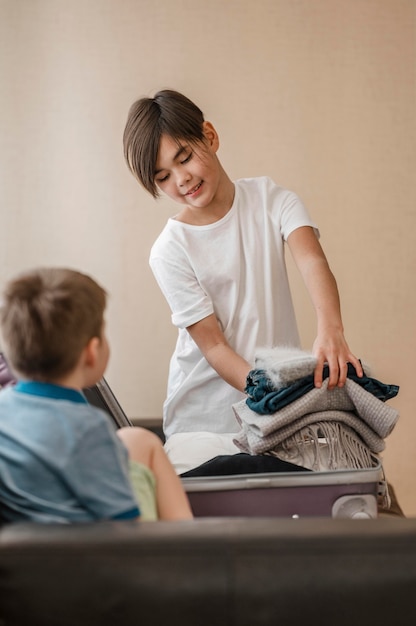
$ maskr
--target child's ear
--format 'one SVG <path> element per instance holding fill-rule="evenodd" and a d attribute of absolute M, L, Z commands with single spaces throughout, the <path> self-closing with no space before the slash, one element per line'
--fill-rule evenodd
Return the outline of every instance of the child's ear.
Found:
<path fill-rule="evenodd" d="M 100 339 L 97 337 L 92 337 L 84 348 L 84 363 L 89 367 L 94 367 L 97 360 L 98 350 L 100 343 Z"/>
<path fill-rule="evenodd" d="M 205 139 L 208 144 L 215 153 L 219 147 L 219 137 L 217 132 L 211 122 L 207 121 L 203 121 L 203 131 Z"/>

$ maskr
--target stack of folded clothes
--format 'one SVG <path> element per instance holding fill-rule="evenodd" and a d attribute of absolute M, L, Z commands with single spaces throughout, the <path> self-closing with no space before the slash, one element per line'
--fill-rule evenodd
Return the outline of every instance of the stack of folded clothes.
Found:
<path fill-rule="evenodd" d="M 261 349 L 256 356 L 255 367 L 248 376 L 246 391 L 248 398 L 232 406 L 241 429 L 233 441 L 241 451 L 256 455 L 268 454 L 312 470 L 356 469 L 373 467 L 375 457 L 386 448 L 384 439 L 391 433 L 398 419 L 398 412 L 384 403 L 398 394 L 398 385 L 388 385 L 370 377 L 368 367 L 364 365 L 364 376 L 359 379 L 353 366 L 349 363 L 346 384 L 341 388 L 328 389 L 329 367 L 324 367 L 324 380 L 321 388 L 314 387 L 314 371 L 317 359 L 310 353 L 292 348 Z"/>

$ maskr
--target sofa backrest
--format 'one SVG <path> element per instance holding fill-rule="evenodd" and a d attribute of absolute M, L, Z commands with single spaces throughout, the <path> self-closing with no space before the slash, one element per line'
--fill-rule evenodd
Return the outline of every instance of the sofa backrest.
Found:
<path fill-rule="evenodd" d="M 309 623 L 330 626 L 416 624 L 416 519 L 397 518 L 372 520 L 211 518 L 184 522 L 110 522 L 63 527 L 28 524 L 12 525 L 0 529 L 0 623 L 27 626 L 92 626 L 175 625 L 186 626 L 304 626 Z"/>

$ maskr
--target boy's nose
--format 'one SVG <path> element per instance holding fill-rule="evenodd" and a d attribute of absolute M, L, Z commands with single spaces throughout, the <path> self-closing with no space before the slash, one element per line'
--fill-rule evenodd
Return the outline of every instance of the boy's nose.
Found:
<path fill-rule="evenodd" d="M 179 187 L 182 187 L 188 184 L 191 178 L 191 174 L 188 172 L 184 171 L 180 171 L 177 175 L 177 183 Z"/>

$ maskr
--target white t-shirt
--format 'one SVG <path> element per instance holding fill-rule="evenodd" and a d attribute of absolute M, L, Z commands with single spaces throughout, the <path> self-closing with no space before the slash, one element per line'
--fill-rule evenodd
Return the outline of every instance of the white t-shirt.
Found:
<path fill-rule="evenodd" d="M 178 432 L 207 431 L 221 433 L 238 431 L 239 427 L 231 406 L 245 396 L 222 380 L 208 363 L 186 329 L 214 312 L 227 340 L 234 350 L 253 365 L 256 348 L 280 345 L 299 346 L 299 336 L 289 287 L 284 254 L 284 243 L 292 231 L 303 226 L 315 226 L 302 203 L 295 194 L 276 185 L 269 177 L 236 180 L 234 202 L 228 213 L 221 219 L 212 224 L 201 226 L 189 225 L 171 218 L 154 244 L 150 256 L 150 265 L 158 283 L 172 311 L 172 323 L 178 327 L 178 340 L 171 360 L 166 400 L 164 404 L 164 428 L 166 437 Z"/>

